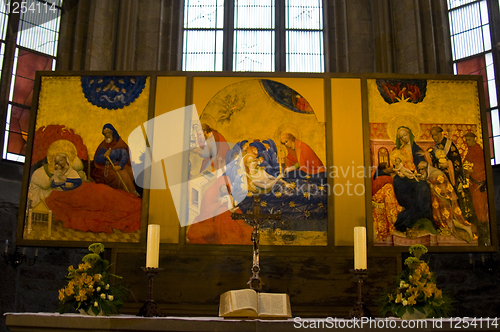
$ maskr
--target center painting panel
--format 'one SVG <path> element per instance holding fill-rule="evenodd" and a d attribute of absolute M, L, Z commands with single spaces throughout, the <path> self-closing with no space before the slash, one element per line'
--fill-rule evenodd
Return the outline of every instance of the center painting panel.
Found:
<path fill-rule="evenodd" d="M 260 243 L 266 245 L 292 245 L 327 246 L 327 206 L 328 188 L 326 173 L 325 123 L 319 121 L 309 102 L 298 92 L 277 81 L 262 79 L 250 79 L 226 86 L 213 96 L 206 105 L 196 105 L 201 118 L 192 121 L 191 130 L 189 166 L 189 225 L 186 232 L 186 242 L 200 244 L 251 244 L 252 227 L 241 220 L 233 219 L 234 214 L 252 213 L 254 209 L 254 199 L 260 195 L 259 214 L 281 213 L 281 220 L 268 220 L 260 226 Z"/>

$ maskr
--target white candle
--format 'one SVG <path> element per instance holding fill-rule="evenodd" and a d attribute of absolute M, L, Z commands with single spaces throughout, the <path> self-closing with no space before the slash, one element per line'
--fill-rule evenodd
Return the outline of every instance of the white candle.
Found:
<path fill-rule="evenodd" d="M 5 253 L 8 253 L 8 244 L 9 242 L 7 238 L 5 241 Z"/>
<path fill-rule="evenodd" d="M 154 224 L 148 225 L 147 243 L 146 264 L 146 268 L 158 268 L 159 264 L 159 256 L 160 234 L 160 225 Z"/>
<path fill-rule="evenodd" d="M 367 265 L 366 232 L 366 227 L 355 227 L 354 230 L 354 267 L 356 270 L 361 269 L 367 269 Z"/>

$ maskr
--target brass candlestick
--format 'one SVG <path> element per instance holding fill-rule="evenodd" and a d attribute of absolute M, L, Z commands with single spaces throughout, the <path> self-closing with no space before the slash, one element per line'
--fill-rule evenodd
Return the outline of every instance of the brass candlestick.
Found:
<path fill-rule="evenodd" d="M 159 272 L 163 270 L 163 268 L 158 268 L 142 267 L 142 270 L 145 271 L 148 278 L 148 297 L 144 304 L 139 311 L 138 316 L 148 317 L 163 316 L 161 312 L 157 307 L 156 303 L 153 299 L 153 283 L 154 279 Z"/>
<path fill-rule="evenodd" d="M 363 300 L 363 292 L 364 280 L 368 277 L 367 269 L 351 269 L 350 272 L 354 274 L 354 276 L 357 280 L 357 284 L 358 300 L 354 306 L 349 313 L 348 319 L 355 318 L 367 317 L 371 317 L 371 313 L 364 303 Z"/>

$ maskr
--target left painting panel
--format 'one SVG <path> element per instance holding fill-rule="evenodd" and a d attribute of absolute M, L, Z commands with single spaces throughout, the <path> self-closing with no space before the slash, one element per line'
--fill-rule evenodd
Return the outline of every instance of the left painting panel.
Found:
<path fill-rule="evenodd" d="M 136 183 L 132 169 L 133 164 L 141 162 L 130 155 L 128 137 L 131 132 L 148 120 L 150 78 L 145 76 L 41 76 L 34 127 L 30 135 L 32 140 L 31 151 L 27 156 L 24 187 L 21 209 L 25 213 L 19 217 L 22 240 L 35 240 L 72 242 L 139 243 L 143 217 L 143 191 Z"/>

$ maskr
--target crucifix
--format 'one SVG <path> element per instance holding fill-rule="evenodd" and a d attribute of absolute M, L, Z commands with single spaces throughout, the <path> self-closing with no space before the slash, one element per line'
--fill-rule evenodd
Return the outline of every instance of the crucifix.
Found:
<path fill-rule="evenodd" d="M 260 226 L 269 220 L 281 220 L 281 212 L 270 214 L 260 214 L 261 194 L 253 194 L 253 211 L 248 211 L 244 214 L 236 213 L 232 213 L 232 220 L 238 220 L 243 219 L 245 223 L 253 227 L 253 232 L 251 238 L 253 245 L 253 252 L 252 275 L 248 283 L 249 287 L 257 291 L 260 291 L 262 287 L 262 283 L 259 274 L 260 269 L 259 262 L 259 239 L 260 235 L 259 230 Z"/>

